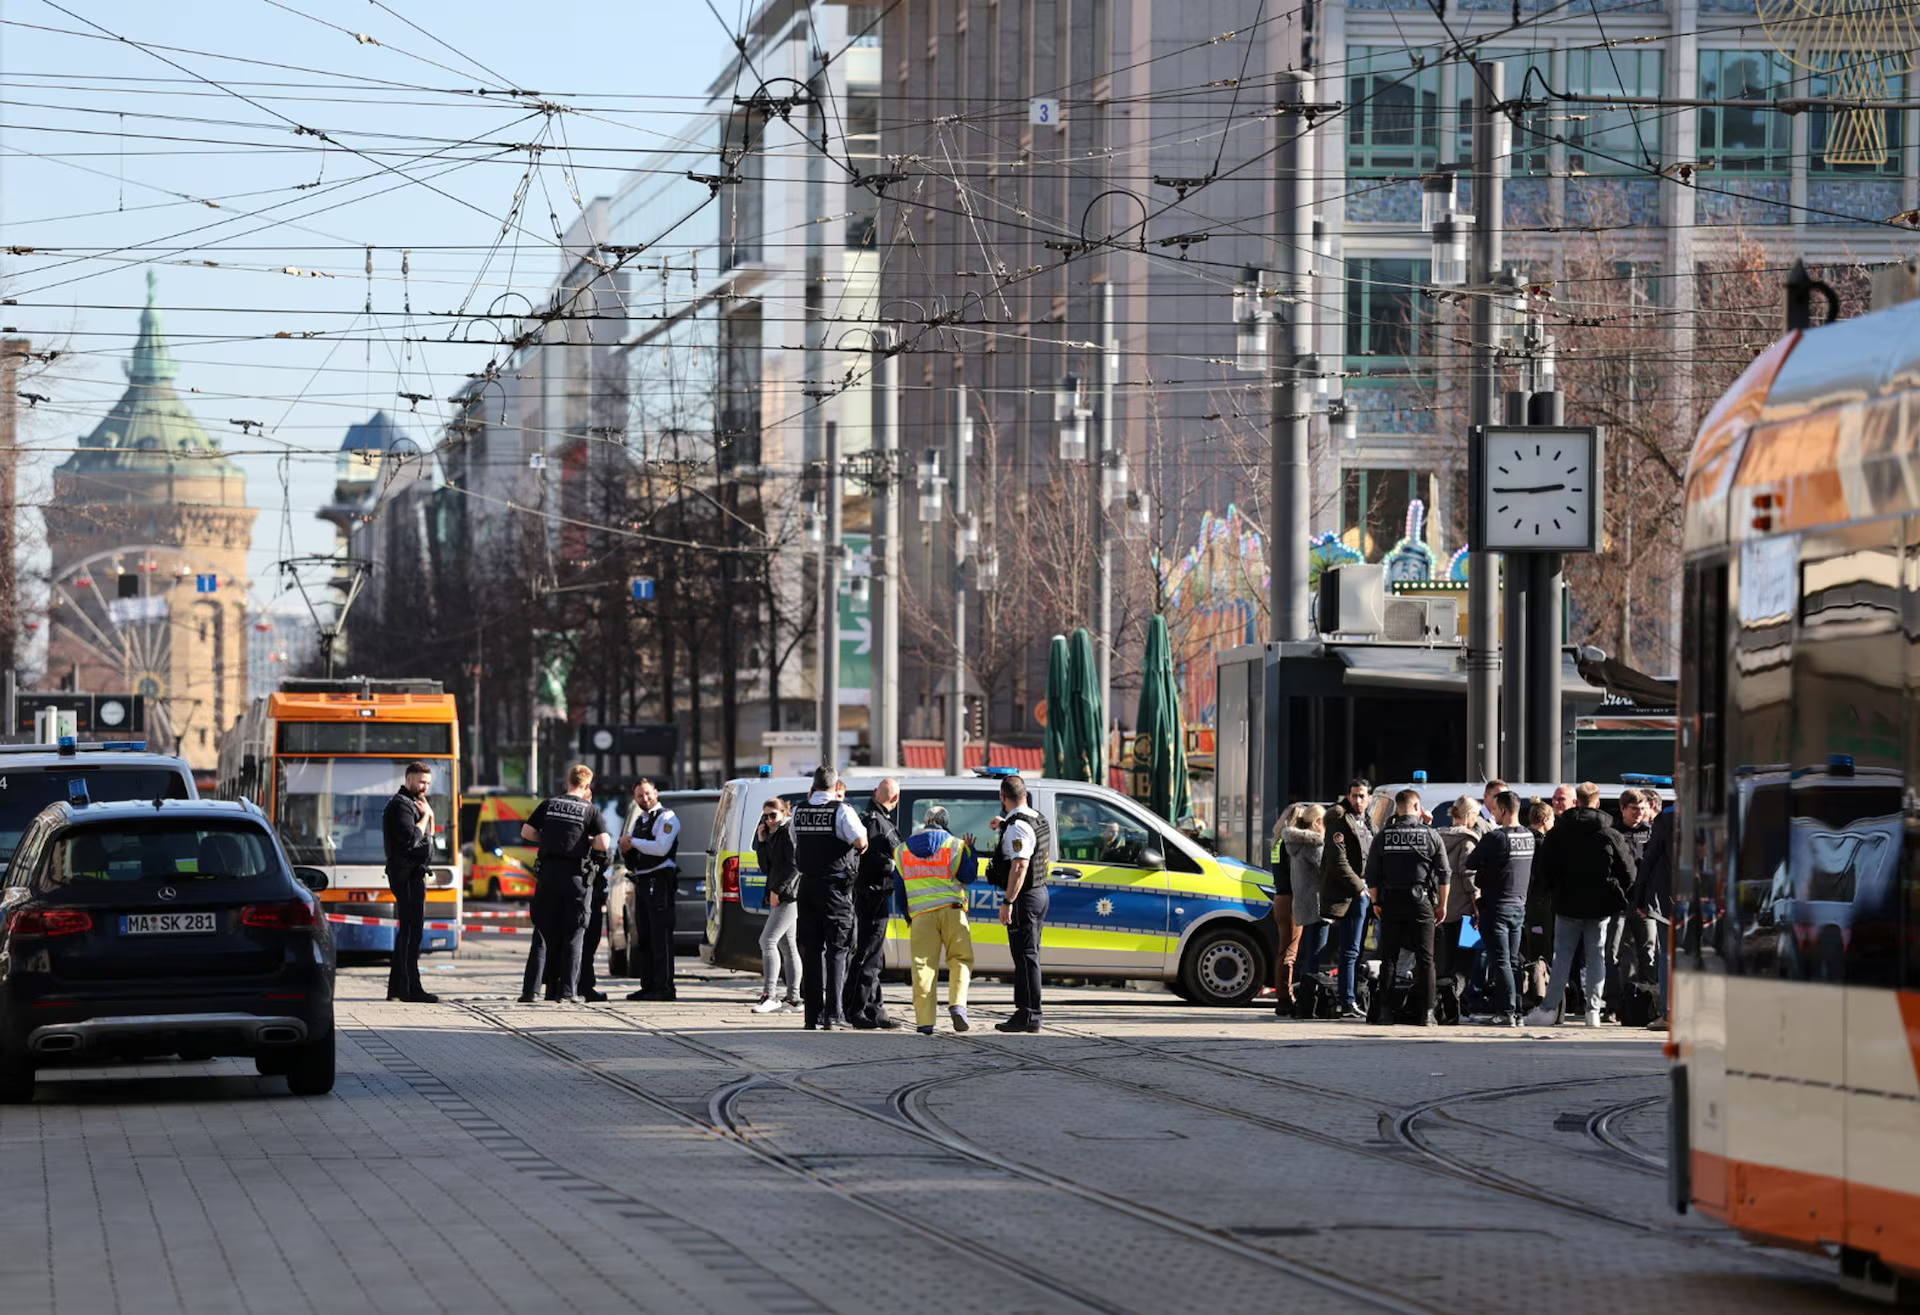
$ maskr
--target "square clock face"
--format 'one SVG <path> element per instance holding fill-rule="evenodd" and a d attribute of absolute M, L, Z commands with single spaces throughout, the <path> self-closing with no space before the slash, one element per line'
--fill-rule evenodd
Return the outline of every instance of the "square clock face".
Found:
<path fill-rule="evenodd" d="M 1475 468 L 1475 547 L 1486 551 L 1597 552 L 1602 503 L 1597 476 L 1601 468 L 1602 439 L 1599 431 L 1589 428 L 1489 427 L 1478 432 Z"/>

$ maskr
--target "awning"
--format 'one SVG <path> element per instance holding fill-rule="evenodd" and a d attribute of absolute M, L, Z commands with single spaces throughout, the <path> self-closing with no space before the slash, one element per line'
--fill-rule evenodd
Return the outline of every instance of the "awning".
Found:
<path fill-rule="evenodd" d="M 1460 665 L 1464 651 L 1458 647 L 1374 644 L 1336 644 L 1326 646 L 1344 668 L 1344 685 L 1355 689 L 1390 689 L 1465 696 L 1466 676 Z M 1561 687 L 1563 701 L 1601 703 L 1605 694 L 1582 679 L 1571 653 L 1562 650 Z"/>

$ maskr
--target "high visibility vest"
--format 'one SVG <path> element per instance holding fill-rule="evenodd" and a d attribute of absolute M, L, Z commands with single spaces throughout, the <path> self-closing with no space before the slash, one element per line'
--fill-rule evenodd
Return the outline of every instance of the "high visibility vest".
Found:
<path fill-rule="evenodd" d="M 963 860 L 964 844 L 958 837 L 947 835 L 931 857 L 922 857 L 914 853 L 908 844 L 902 844 L 896 851 L 896 860 L 904 882 L 910 919 L 923 913 L 947 907 L 965 907 L 967 901 L 965 892 L 956 875 Z"/>

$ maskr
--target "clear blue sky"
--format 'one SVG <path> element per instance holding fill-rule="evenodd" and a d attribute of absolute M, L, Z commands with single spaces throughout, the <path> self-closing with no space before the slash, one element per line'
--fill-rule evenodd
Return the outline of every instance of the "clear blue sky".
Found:
<path fill-rule="evenodd" d="M 574 199 L 608 194 L 679 128 L 732 49 L 721 23 L 701 0 L 527 4 L 471 0 L 201 0 L 170 6 L 116 0 L 7 0 L 0 24 L 0 243 L 42 250 L 0 259 L 0 281 L 20 305 L 0 308 L 0 325 L 70 351 L 33 388 L 51 400 L 23 417 L 29 446 L 70 447 L 120 394 L 148 268 L 155 269 L 182 390 L 204 423 L 229 449 L 290 451 L 294 456 L 240 455 L 260 517 L 251 561 L 257 599 L 275 600 L 279 556 L 330 550 L 333 531 L 313 515 L 332 493 L 333 455 L 347 426 L 385 407 L 431 442 L 450 397 L 491 353 L 468 343 L 407 343 L 398 314 L 361 315 L 369 297 L 364 246 L 373 243 L 375 312 L 483 309 L 512 290 L 537 303 L 560 268 L 551 235 L 579 213 Z M 483 148 L 448 146 L 472 139 L 511 144 L 545 141 L 575 148 L 544 153 L 524 200 L 521 231 L 488 255 L 529 163 L 523 150 L 468 164 Z M 573 111 L 551 116 L 506 96 L 457 95 L 485 87 L 533 90 Z M 23 505 L 42 496 L 58 453 L 44 454 L 23 477 Z M 740 23 L 742 0 L 715 0 L 729 24 Z M 230 419 L 261 421 L 266 438 L 245 436 Z M 411 417 L 401 391 L 431 395 Z M 446 321 L 409 333 L 447 333 Z"/>

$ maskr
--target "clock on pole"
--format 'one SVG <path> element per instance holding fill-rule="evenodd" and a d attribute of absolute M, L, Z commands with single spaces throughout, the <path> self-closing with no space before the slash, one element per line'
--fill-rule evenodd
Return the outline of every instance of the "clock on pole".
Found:
<path fill-rule="evenodd" d="M 1469 542 L 1475 550 L 1506 553 L 1598 552 L 1601 548 L 1603 511 L 1602 485 L 1604 433 L 1596 427 L 1527 426 L 1482 426 L 1472 430 L 1469 453 Z"/>

